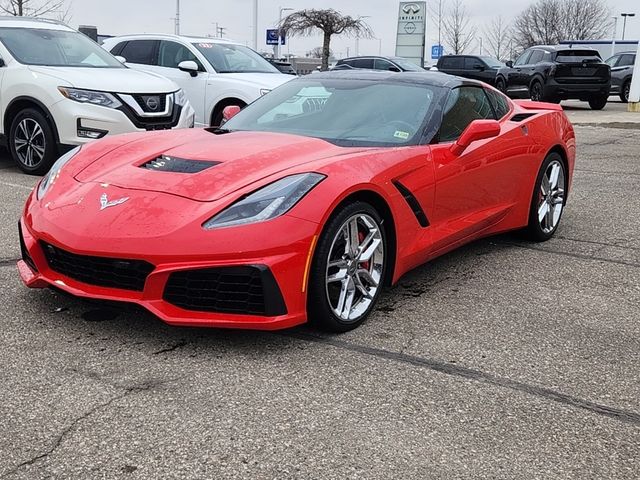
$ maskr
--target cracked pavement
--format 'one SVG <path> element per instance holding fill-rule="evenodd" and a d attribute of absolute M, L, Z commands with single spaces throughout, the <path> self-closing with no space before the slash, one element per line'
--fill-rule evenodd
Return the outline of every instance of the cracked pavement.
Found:
<path fill-rule="evenodd" d="M 14 264 L 19 255 L 16 222 L 27 194 L 37 179 L 20 174 L 3 153 L 0 157 L 0 189 L 3 195 L 0 262 L 1 296 L 0 333 L 0 479 L 173 478 L 329 479 L 356 478 L 636 479 L 640 477 L 640 223 L 640 164 L 636 130 L 597 126 L 577 126 L 579 151 L 574 184 L 558 235 L 546 244 L 529 244 L 512 234 L 481 240 L 414 270 L 384 294 L 376 311 L 363 327 L 343 335 L 326 335 L 305 327 L 276 333 L 170 328 L 143 310 L 78 300 L 49 290 L 28 290 L 21 285 Z"/>

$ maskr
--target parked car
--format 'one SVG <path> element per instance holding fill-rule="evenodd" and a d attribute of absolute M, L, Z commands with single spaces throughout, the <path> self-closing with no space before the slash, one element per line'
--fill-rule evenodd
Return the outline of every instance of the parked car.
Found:
<path fill-rule="evenodd" d="M 624 103 L 628 102 L 631 82 L 636 56 L 636 52 L 622 52 L 624 53 L 619 53 L 607 59 L 606 62 L 611 68 L 611 87 L 610 94 L 617 94 Z"/>
<path fill-rule="evenodd" d="M 293 67 L 291 63 L 281 60 L 266 58 L 266 60 L 278 69 L 282 73 L 290 75 L 297 75 L 296 71 Z"/>
<path fill-rule="evenodd" d="M 247 105 L 269 91 L 292 79 L 292 76 L 283 74 L 260 55 L 248 47 L 227 40 L 215 38 L 203 38 L 162 34 L 146 34 L 116 37 L 105 40 L 103 46 L 113 54 L 122 57 L 130 67 L 162 75 L 176 82 L 185 92 L 196 112 L 196 126 L 219 126 L 222 120 L 222 112 L 227 105 Z"/>
<path fill-rule="evenodd" d="M 0 135 L 20 169 L 31 174 L 45 174 L 60 154 L 76 146 L 107 135 L 138 131 L 191 127 L 194 123 L 194 112 L 184 94 L 175 83 L 159 76 L 129 69 L 86 36 L 57 21 L 0 16 L 0 79 L 2 87 L 0 98 Z"/>
<path fill-rule="evenodd" d="M 433 69 L 449 74 L 482 81 L 491 85 L 495 85 L 496 75 L 499 69 L 505 67 L 505 64 L 491 57 L 485 56 L 461 55 L 447 55 L 438 59 L 437 63 Z"/>
<path fill-rule="evenodd" d="M 526 50 L 514 63 L 510 61 L 498 71 L 495 84 L 498 89 L 512 96 L 527 95 L 533 100 L 558 103 L 566 99 L 576 99 L 589 102 L 590 107 L 595 110 L 600 110 L 607 104 L 611 81 L 610 66 L 603 62 L 597 50 L 584 48 L 572 49 L 565 46 L 536 46 Z"/>
<path fill-rule="evenodd" d="M 417 72 L 424 71 L 424 69 L 408 60 L 401 57 L 362 56 L 357 57 L 352 57 L 341 59 L 335 64 L 334 70 L 340 70 L 353 68 L 356 69 L 382 70 L 399 72 L 408 71 L 413 71 Z"/>

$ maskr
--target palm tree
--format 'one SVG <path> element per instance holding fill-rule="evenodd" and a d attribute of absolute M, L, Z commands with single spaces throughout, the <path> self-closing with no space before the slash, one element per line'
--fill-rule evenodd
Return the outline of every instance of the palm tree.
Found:
<path fill-rule="evenodd" d="M 363 38 L 371 38 L 373 35 L 371 28 L 363 21 L 361 17 L 355 18 L 348 16 L 344 16 L 332 9 L 321 10 L 311 9 L 306 9 L 289 14 L 281 23 L 279 27 L 285 35 L 293 36 L 298 35 L 309 36 L 314 34 L 319 31 L 323 33 L 322 60 L 322 70 L 327 70 L 330 53 L 330 43 L 332 35 L 340 35 L 357 36 Z"/>

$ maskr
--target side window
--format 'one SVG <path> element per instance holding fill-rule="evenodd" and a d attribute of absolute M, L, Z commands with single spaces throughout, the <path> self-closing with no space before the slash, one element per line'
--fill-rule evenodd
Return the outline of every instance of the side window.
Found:
<path fill-rule="evenodd" d="M 439 141 L 444 142 L 455 141 L 472 121 L 480 119 L 495 119 L 495 114 L 484 89 L 480 87 L 462 87 L 451 90 L 444 110 L 443 119 L 439 134 Z"/>
<path fill-rule="evenodd" d="M 544 51 L 540 50 L 533 50 L 531 55 L 528 61 L 528 64 L 532 64 L 531 65 L 540 63 L 543 59 L 544 55 Z"/>
<path fill-rule="evenodd" d="M 379 70 L 384 70 L 388 71 L 395 66 L 390 62 L 386 60 L 382 59 L 374 59 L 374 69 Z"/>
<path fill-rule="evenodd" d="M 615 67 L 620 57 L 620 55 L 616 55 L 607 59 L 605 62 L 606 63 L 611 67 Z"/>
<path fill-rule="evenodd" d="M 442 68 L 451 69 L 463 69 L 464 67 L 464 62 L 463 57 L 443 57 L 442 64 Z"/>
<path fill-rule="evenodd" d="M 155 52 L 157 41 L 153 40 L 135 40 L 133 41 L 128 41 L 122 50 L 120 55 L 124 57 L 128 63 L 132 63 L 150 65 L 156 65 Z"/>
<path fill-rule="evenodd" d="M 161 41 L 160 44 L 158 54 L 158 65 L 164 67 L 177 68 L 180 63 L 184 61 L 194 61 L 197 63 L 200 70 L 204 70 L 201 64 L 193 53 L 186 47 L 176 42 L 168 41 Z"/>
<path fill-rule="evenodd" d="M 477 58 L 473 57 L 466 57 L 464 61 L 464 69 L 467 70 L 480 70 L 484 68 L 486 68 L 486 66 L 482 61 Z"/>
<path fill-rule="evenodd" d="M 485 89 L 486 92 L 495 111 L 496 115 L 498 119 L 502 119 L 510 111 L 510 107 L 509 102 L 506 97 L 502 94 L 494 90 L 489 89 Z"/>
<path fill-rule="evenodd" d="M 635 55 L 631 54 L 622 54 L 617 66 L 633 66 L 635 62 Z"/>
<path fill-rule="evenodd" d="M 121 42 L 117 44 L 110 50 L 110 53 L 115 56 L 121 55 L 121 52 L 127 42 Z"/>
<path fill-rule="evenodd" d="M 352 62 L 352 66 L 355 68 L 366 69 L 373 69 L 373 59 L 370 59 L 362 58 L 360 59 L 356 59 Z"/>
<path fill-rule="evenodd" d="M 531 50 L 527 50 L 518 58 L 514 64 L 516 66 L 524 65 L 527 64 L 532 52 Z"/>

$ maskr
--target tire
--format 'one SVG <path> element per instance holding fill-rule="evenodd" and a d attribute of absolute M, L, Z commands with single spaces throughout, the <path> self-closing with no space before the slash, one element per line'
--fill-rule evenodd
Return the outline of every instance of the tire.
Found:
<path fill-rule="evenodd" d="M 603 96 L 601 97 L 595 97 L 588 100 L 589 106 L 590 104 L 591 109 L 596 110 L 602 110 L 606 105 L 608 100 L 608 96 Z"/>
<path fill-rule="evenodd" d="M 498 78 L 495 83 L 496 89 L 505 94 L 507 93 L 507 89 L 505 80 L 502 78 Z"/>
<path fill-rule="evenodd" d="M 347 205 L 335 212 L 325 226 L 318 242 L 310 271 L 307 309 L 309 321 L 320 329 L 335 332 L 344 332 L 354 329 L 363 323 L 374 308 L 382 289 L 390 256 L 384 223 L 378 212 L 370 204 L 358 201 Z M 347 234 L 353 231 L 359 245 L 359 249 L 350 249 Z M 354 250 L 362 252 L 357 256 Z M 369 239 L 364 248 L 362 244 Z M 363 255 L 369 257 L 363 261 Z"/>
<path fill-rule="evenodd" d="M 531 85 L 529 91 L 530 89 L 530 99 L 533 101 L 544 101 L 544 91 L 543 86 L 541 82 L 537 80 L 535 80 Z"/>
<path fill-rule="evenodd" d="M 54 133 L 48 120 L 41 111 L 33 108 L 28 108 L 21 111 L 14 117 L 9 131 L 8 146 L 11 154 L 20 169 L 27 174 L 38 175 L 45 175 L 57 158 L 58 154 Z"/>
<path fill-rule="evenodd" d="M 567 174 L 564 163 L 560 155 L 556 153 L 551 153 L 544 160 L 538 173 L 530 205 L 529 220 L 526 229 L 527 237 L 531 240 L 538 242 L 546 241 L 553 237 L 559 225 L 566 202 L 566 190 Z M 551 185 L 550 190 L 547 185 Z"/>
<path fill-rule="evenodd" d="M 620 91 L 620 98 L 623 103 L 628 103 L 629 96 L 630 90 L 631 80 L 626 80 L 623 84 Z"/>

